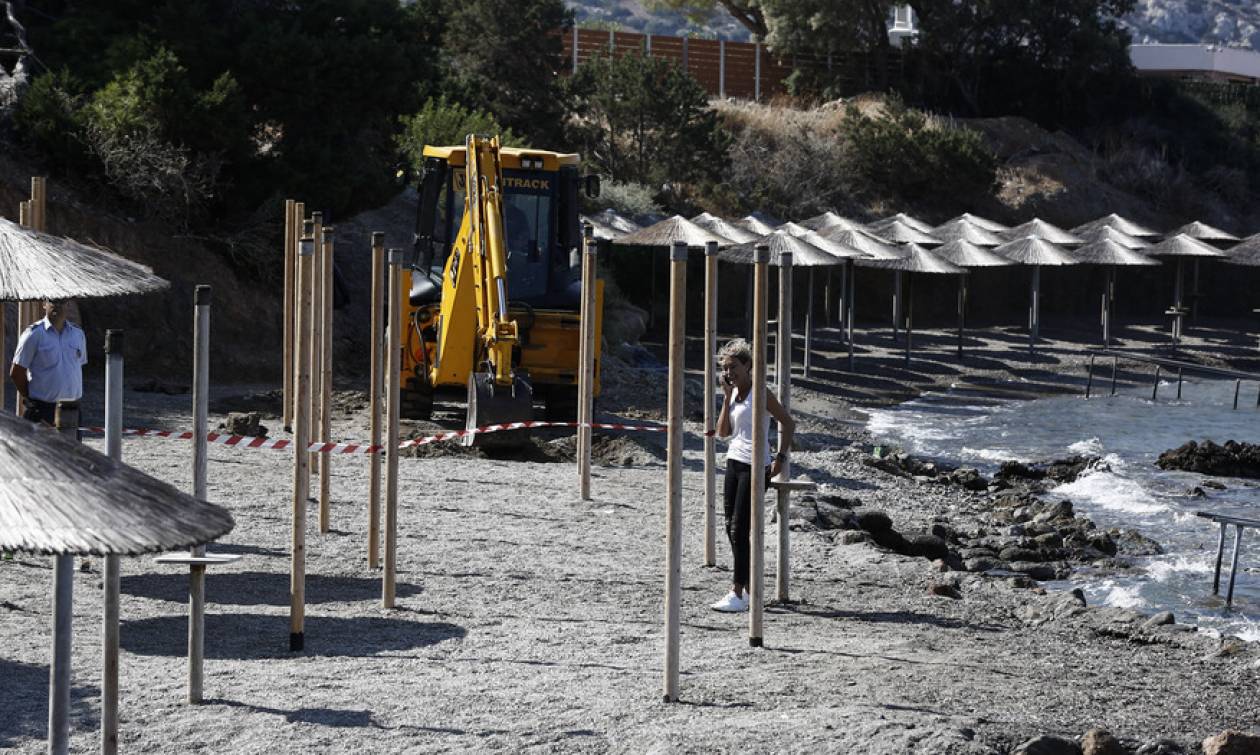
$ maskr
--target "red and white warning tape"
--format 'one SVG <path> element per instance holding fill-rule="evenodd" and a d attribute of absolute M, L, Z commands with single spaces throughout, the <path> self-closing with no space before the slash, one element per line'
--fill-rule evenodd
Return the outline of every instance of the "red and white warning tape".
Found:
<path fill-rule="evenodd" d="M 543 427 L 578 427 L 580 423 L 555 421 L 525 421 L 489 425 L 473 429 L 447 432 L 421 438 L 411 439 L 399 444 L 399 449 L 455 439 L 471 435 Z M 260 448 L 276 450 L 283 450 L 292 447 L 292 440 L 212 433 L 206 435 L 208 443 L 247 448 Z M 314 453 L 337 454 L 366 454 L 379 453 L 385 447 L 362 443 L 335 443 L 314 441 L 308 444 L 307 451 Z M 143 428 L 123 429 L 123 435 L 163 438 L 177 440 L 191 440 L 194 436 L 191 431 L 158 430 Z M 669 428 L 662 425 L 633 425 L 617 423 L 588 423 L 592 429 L 628 431 L 664 432 Z M 104 428 L 94 427 L 83 427 L 82 432 L 104 434 Z"/>

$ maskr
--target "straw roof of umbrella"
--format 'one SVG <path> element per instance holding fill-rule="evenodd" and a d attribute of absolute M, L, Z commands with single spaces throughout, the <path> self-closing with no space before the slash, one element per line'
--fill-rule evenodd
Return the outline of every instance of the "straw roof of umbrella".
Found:
<path fill-rule="evenodd" d="M 1114 213 L 1111 213 L 1071 229 L 1072 233 L 1082 238 L 1097 239 L 1088 237 L 1100 229 L 1109 227 L 1128 236 L 1140 239 L 1149 238 L 1159 238 L 1162 234 L 1154 230 Z"/>
<path fill-rule="evenodd" d="M 1228 257 L 1225 261 L 1230 264 L 1246 266 L 1260 266 L 1260 232 L 1245 238 L 1226 252 Z"/>
<path fill-rule="evenodd" d="M 779 225 L 775 230 L 782 230 L 794 236 L 800 236 L 811 231 L 811 229 L 791 221 L 787 221 Z"/>
<path fill-rule="evenodd" d="M 167 484 L 65 437 L 53 429 L 0 412 L 0 550 L 56 554 L 127 555 L 174 550 L 208 542 L 228 533 L 235 525 L 231 515 L 223 507 L 199 501 Z"/>
<path fill-rule="evenodd" d="M 171 283 L 153 274 L 151 269 L 112 253 L 71 240 L 26 228 L 5 219 L 0 219 L 0 301 L 103 297 L 154 292 L 168 288 Z"/>
<path fill-rule="evenodd" d="M 859 230 L 864 228 L 863 224 L 830 211 L 821 214 L 800 222 L 802 226 L 821 232 L 835 228 L 839 228 L 847 230 Z"/>
<path fill-rule="evenodd" d="M 925 234 L 930 234 L 933 226 L 931 224 L 904 213 L 900 212 L 879 220 L 870 225 L 877 226 L 898 222 Z"/>
<path fill-rule="evenodd" d="M 792 267 L 805 267 L 828 266 L 840 264 L 843 259 L 819 248 L 807 241 L 783 230 L 777 230 L 762 238 L 727 248 L 719 253 L 719 260 L 739 264 L 752 264 L 754 251 L 757 246 L 765 245 L 769 247 L 771 266 L 778 267 L 782 265 L 782 255 L 789 252 L 792 256 Z"/>
<path fill-rule="evenodd" d="M 691 219 L 693 223 L 711 232 L 728 240 L 732 243 L 742 243 L 756 239 L 760 235 L 740 227 L 729 221 L 706 212 L 698 215 Z"/>
<path fill-rule="evenodd" d="M 1018 263 L 1037 266 L 1055 266 L 1077 264 L 1078 260 L 1067 251 L 1056 244 L 1038 236 L 1023 236 L 994 249 L 994 253 Z"/>
<path fill-rule="evenodd" d="M 1112 226 L 1104 225 L 1075 234 L 1087 242 L 1111 241 L 1132 250 L 1146 249 L 1150 247 L 1152 243 L 1126 233 Z"/>
<path fill-rule="evenodd" d="M 1213 258 L 1226 258 L 1226 254 L 1205 242 L 1181 232 L 1143 251 L 1145 255 L 1156 256 L 1206 257 Z"/>
<path fill-rule="evenodd" d="M 1186 235 L 1201 241 L 1212 242 L 1235 242 L 1241 240 L 1236 235 L 1198 221 L 1194 221 L 1171 231 L 1166 235 L 1170 238 L 1180 234 Z"/>
<path fill-rule="evenodd" d="M 965 221 L 991 232 L 1001 234 L 1010 230 L 1008 226 L 986 218 L 969 213 L 963 213 L 950 220 L 950 222 L 961 220 Z"/>
<path fill-rule="evenodd" d="M 767 235 L 773 232 L 782 223 L 776 222 L 772 224 L 765 221 L 757 214 L 750 214 L 739 220 L 735 221 L 735 225 L 761 236 Z"/>
<path fill-rule="evenodd" d="M 1107 239 L 1101 239 L 1072 250 L 1072 255 L 1078 258 L 1082 263 L 1125 266 L 1150 266 L 1162 264 L 1158 261 L 1131 249 L 1115 241 Z"/>
<path fill-rule="evenodd" d="M 1043 239 L 1057 245 L 1076 245 L 1084 243 L 1084 240 L 1061 228 L 1038 218 L 1035 218 L 1027 222 L 1012 228 L 1004 234 L 1008 238 L 1014 240 L 1030 236 Z"/>
<path fill-rule="evenodd" d="M 872 256 L 860 250 L 833 240 L 815 231 L 806 231 L 805 233 L 792 235 L 841 260 L 848 259 L 866 259 Z"/>
<path fill-rule="evenodd" d="M 727 239 L 720 237 L 679 215 L 675 215 L 652 225 L 616 239 L 613 243 L 619 245 L 631 245 L 661 247 L 671 246 L 674 242 L 681 241 L 689 247 L 701 248 L 711 241 L 724 246 L 731 244 Z"/>
<path fill-rule="evenodd" d="M 642 228 L 642 225 L 610 208 L 605 208 L 591 217 L 596 221 L 616 230 L 624 234 L 633 232 Z"/>
<path fill-rule="evenodd" d="M 1015 262 L 999 255 L 987 248 L 974 244 L 963 239 L 956 239 L 931 251 L 937 256 L 953 264 L 963 268 L 1008 266 L 1015 265 Z"/>
<path fill-rule="evenodd" d="M 905 248 L 907 252 L 907 256 L 896 259 L 860 260 L 856 263 L 862 267 L 894 270 L 911 273 L 938 274 L 963 274 L 967 272 L 965 268 L 952 264 L 933 253 L 916 244 L 907 244 Z"/>
<path fill-rule="evenodd" d="M 895 217 L 869 225 L 867 230 L 890 242 L 906 244 L 911 243 L 925 245 L 940 245 L 944 241 L 907 223 Z"/>
<path fill-rule="evenodd" d="M 609 241 L 622 237 L 626 232 L 615 228 L 597 220 L 594 216 L 580 215 L 580 221 L 584 224 L 590 224 L 595 238 Z"/>
<path fill-rule="evenodd" d="M 932 230 L 931 235 L 947 243 L 956 240 L 962 240 L 978 246 L 996 247 L 1006 242 L 1006 239 L 969 221 L 961 219 L 954 219 Z"/>
<path fill-rule="evenodd" d="M 904 250 L 879 238 L 868 232 L 859 230 L 850 230 L 830 229 L 820 234 L 824 238 L 861 252 L 869 257 L 879 259 L 893 259 L 903 257 L 907 254 Z"/>

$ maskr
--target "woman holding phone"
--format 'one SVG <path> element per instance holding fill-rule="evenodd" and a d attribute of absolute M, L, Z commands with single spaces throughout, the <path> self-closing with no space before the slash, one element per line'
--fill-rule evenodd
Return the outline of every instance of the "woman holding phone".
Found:
<path fill-rule="evenodd" d="M 726 530 L 733 554 L 732 589 L 723 598 L 711 605 L 712 609 L 723 612 L 743 612 L 748 609 L 749 543 L 752 497 L 752 358 L 751 349 L 746 339 L 738 338 L 727 342 L 718 353 L 720 380 L 724 396 L 716 430 L 718 438 L 729 438 L 724 485 L 724 509 Z M 780 472 L 784 458 L 783 453 L 771 454 L 769 444 L 769 417 L 777 421 L 780 434 L 780 448 L 790 448 L 795 426 L 794 420 L 773 394 L 767 388 L 766 399 L 767 410 L 765 458 L 772 461 L 763 472 L 767 483 Z"/>

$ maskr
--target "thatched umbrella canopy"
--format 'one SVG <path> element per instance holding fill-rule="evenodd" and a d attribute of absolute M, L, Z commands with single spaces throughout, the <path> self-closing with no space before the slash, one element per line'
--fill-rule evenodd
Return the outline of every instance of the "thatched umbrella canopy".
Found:
<path fill-rule="evenodd" d="M 859 230 L 864 228 L 864 224 L 829 211 L 799 222 L 803 226 L 821 232 L 837 228 L 848 230 Z"/>
<path fill-rule="evenodd" d="M 1009 266 L 1017 264 L 1011 260 L 996 254 L 991 250 L 962 239 L 956 239 L 932 251 L 937 256 L 961 268 L 971 268 Z M 963 354 L 963 344 L 965 332 L 965 317 L 968 294 L 969 275 L 961 275 L 959 279 L 957 310 L 958 318 L 958 355 L 961 360 Z"/>
<path fill-rule="evenodd" d="M 70 441 L 52 429 L 0 412 L 0 550 L 54 554 L 132 555 L 181 549 L 214 540 L 230 531 L 234 525 L 231 515 L 218 505 L 202 502 L 124 464 L 118 463 L 82 444 Z"/>
<path fill-rule="evenodd" d="M 155 292 L 169 287 L 169 281 L 154 275 L 151 269 L 109 252 L 71 240 L 23 227 L 0 217 L 0 301 L 29 301 L 66 298 L 92 298 Z"/>
<path fill-rule="evenodd" d="M 1162 234 L 1148 227 L 1139 224 L 1115 213 L 1111 213 L 1071 229 L 1071 233 L 1089 240 L 1097 240 L 1090 236 L 1100 229 L 1109 227 L 1130 237 L 1142 239 L 1152 239 L 1159 238 Z"/>
<path fill-rule="evenodd" d="M 846 230 L 828 229 L 819 234 L 825 238 L 861 252 L 867 256 L 878 259 L 894 259 L 906 256 L 907 252 L 904 248 L 888 242 L 869 232 L 862 230 Z"/>
<path fill-rule="evenodd" d="M 963 213 L 948 221 L 951 222 L 961 220 L 972 224 L 988 231 L 999 234 L 1003 234 L 1011 229 L 1008 226 L 986 218 L 969 213 Z"/>
<path fill-rule="evenodd" d="M 782 223 L 779 220 L 772 223 L 764 221 L 759 214 L 754 213 L 735 221 L 736 225 L 760 236 L 764 236 L 770 234 Z"/>
<path fill-rule="evenodd" d="M 947 261 L 933 253 L 915 244 L 905 246 L 908 253 L 905 257 L 892 260 L 860 260 L 857 264 L 864 267 L 893 270 L 907 274 L 907 291 L 905 311 L 905 324 L 906 342 L 905 359 L 908 367 L 911 359 L 913 324 L 913 284 L 916 274 L 953 274 L 962 276 L 966 274 L 966 270 Z"/>
<path fill-rule="evenodd" d="M 791 267 L 831 266 L 841 264 L 844 258 L 819 248 L 812 243 L 785 230 L 779 229 L 756 240 L 728 247 L 719 252 L 719 260 L 736 264 L 752 264 L 754 249 L 759 246 L 768 246 L 770 251 L 770 266 L 775 267 L 783 266 L 783 253 L 791 254 Z M 853 250 L 849 250 L 850 257 Z"/>
<path fill-rule="evenodd" d="M 702 248 L 711 241 L 723 246 L 729 246 L 731 242 L 709 231 L 679 215 L 675 215 L 617 239 L 611 243 L 621 246 L 642 246 L 651 248 L 649 270 L 649 297 L 648 310 L 649 328 L 654 322 L 654 314 L 656 302 L 656 248 L 668 248 L 679 240 L 691 248 Z"/>
<path fill-rule="evenodd" d="M 941 239 L 936 237 L 909 224 L 895 217 L 868 225 L 868 230 L 881 238 L 894 243 L 905 244 L 911 243 L 926 246 L 939 246 L 945 242 Z"/>
<path fill-rule="evenodd" d="M 1196 275 L 1195 288 L 1197 293 L 1197 262 L 1201 259 L 1226 259 L 1228 255 L 1209 244 L 1184 232 L 1173 234 L 1161 242 L 1143 251 L 1146 255 L 1176 257 L 1176 266 L 1174 280 L 1174 304 L 1166 313 L 1174 316 L 1172 336 L 1174 342 L 1179 341 L 1183 331 L 1184 317 L 1190 311 L 1184 304 L 1184 263 L 1186 258 L 1192 258 L 1196 263 Z M 1194 230 L 1202 232 L 1211 226 L 1204 226 Z"/>
<path fill-rule="evenodd" d="M 693 217 L 691 221 L 701 227 L 736 244 L 751 241 L 760 236 L 735 224 L 722 218 L 706 212 Z"/>
<path fill-rule="evenodd" d="M 1084 240 L 1061 228 L 1038 218 L 1035 218 L 1027 222 L 1012 228 L 1004 234 L 1008 239 L 1015 240 L 1025 237 L 1034 237 L 1045 240 L 1057 245 L 1078 245 L 1083 244 Z"/>
<path fill-rule="evenodd" d="M 1226 252 L 1227 256 L 1226 263 L 1235 265 L 1248 266 L 1260 266 L 1260 232 L 1244 238 Z"/>
<path fill-rule="evenodd" d="M 930 234 L 933 226 L 929 223 L 904 213 L 898 212 L 898 213 L 881 219 L 869 225 L 875 226 L 898 223 L 907 226 L 925 234 Z"/>
<path fill-rule="evenodd" d="M 1140 250 L 1149 248 L 1152 244 L 1142 238 L 1131 235 L 1111 226 L 1105 225 L 1081 232 L 1074 231 L 1074 234 L 1084 240 L 1087 244 L 1102 241 L 1110 241 L 1132 250 Z"/>
<path fill-rule="evenodd" d="M 1165 237 L 1171 238 L 1181 234 L 1206 242 L 1219 243 L 1230 243 L 1240 241 L 1239 237 L 1223 230 L 1198 221 L 1194 221 L 1168 232 Z"/>
<path fill-rule="evenodd" d="M 995 232 L 987 230 L 967 220 L 955 219 L 933 229 L 931 235 L 947 243 L 957 240 L 961 240 L 976 246 L 989 247 L 999 246 L 1008 240 Z"/>
<path fill-rule="evenodd" d="M 1085 264 L 1107 265 L 1107 278 L 1105 284 L 1102 327 L 1104 346 L 1110 347 L 1115 291 L 1116 270 L 1117 266 L 1155 266 L 1163 263 L 1129 248 L 1119 242 L 1106 237 L 1101 231 L 1112 230 L 1105 226 L 1096 232 L 1101 238 L 1072 251 L 1073 255 Z"/>
<path fill-rule="evenodd" d="M 602 222 L 594 216 L 580 215 L 579 218 L 581 223 L 588 224 L 592 227 L 594 238 L 602 240 L 611 241 L 621 237 L 627 233 L 627 231 L 623 231 Z"/>
<path fill-rule="evenodd" d="M 1030 341 L 1030 351 L 1034 350 L 1039 333 L 1040 317 L 1040 272 L 1042 265 L 1057 266 L 1077 264 L 1078 260 L 1067 251 L 1045 238 L 1033 235 L 1026 235 L 994 249 L 995 253 L 1015 262 L 1031 266 L 1032 272 L 1030 291 L 1029 329 Z"/>
<path fill-rule="evenodd" d="M 594 220 L 618 231 L 623 234 L 634 232 L 642 228 L 641 224 L 617 212 L 611 208 L 607 208 L 591 216 Z"/>

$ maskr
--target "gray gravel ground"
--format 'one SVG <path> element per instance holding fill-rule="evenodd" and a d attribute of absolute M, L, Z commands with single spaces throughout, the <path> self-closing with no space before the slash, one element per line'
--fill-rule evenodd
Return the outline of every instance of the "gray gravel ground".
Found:
<path fill-rule="evenodd" d="M 1260 654 L 1255 647 L 1191 632 L 1136 633 L 1115 610 L 1064 610 L 1062 596 L 1013 587 L 1013 580 L 937 570 L 931 563 L 824 531 L 793 531 L 793 603 L 768 608 L 764 649 L 749 648 L 746 616 L 718 615 L 707 608 L 728 587 L 730 558 L 719 531 L 718 567 L 702 567 L 702 426 L 690 422 L 684 473 L 685 519 L 681 704 L 662 704 L 665 464 L 644 452 L 633 466 L 596 467 L 592 501 L 581 501 L 572 463 L 519 462 L 450 455 L 400 461 L 398 608 L 380 608 L 380 573 L 366 566 L 367 460 L 360 456 L 334 460 L 332 530 L 318 534 L 315 505 L 309 506 L 306 651 L 287 651 L 291 453 L 211 446 L 209 496 L 232 511 L 238 526 L 211 550 L 245 556 L 208 577 L 205 704 L 184 705 L 187 576 L 144 558 L 123 560 L 121 741 L 123 751 L 749 751 L 921 753 L 1004 753 L 1036 734 L 1079 735 L 1103 726 L 1134 745 L 1168 737 L 1188 748 L 1224 728 L 1255 729 Z M 883 474 L 860 463 L 870 446 L 846 406 L 827 393 L 801 388 L 793 395 L 801 425 L 795 469 L 824 488 L 889 512 L 897 529 L 917 529 L 941 515 L 957 526 L 980 522 L 986 507 L 981 495 Z M 50 560 L 22 555 L 0 562 L 0 749 L 34 753 L 46 746 Z M 95 750 L 99 720 L 100 572 L 98 562 L 75 578 L 73 749 Z M 191 451 L 187 442 L 133 438 L 123 444 L 126 462 L 186 489 L 191 488 Z M 189 397 L 127 392 L 128 425 L 190 428 Z M 335 437 L 366 439 L 365 412 L 339 414 Z M 775 536 L 767 525 L 767 586 L 773 586 Z M 960 600 L 928 591 L 942 582 L 958 587 Z M 219 388 L 222 395 L 247 393 L 257 387 Z"/>

